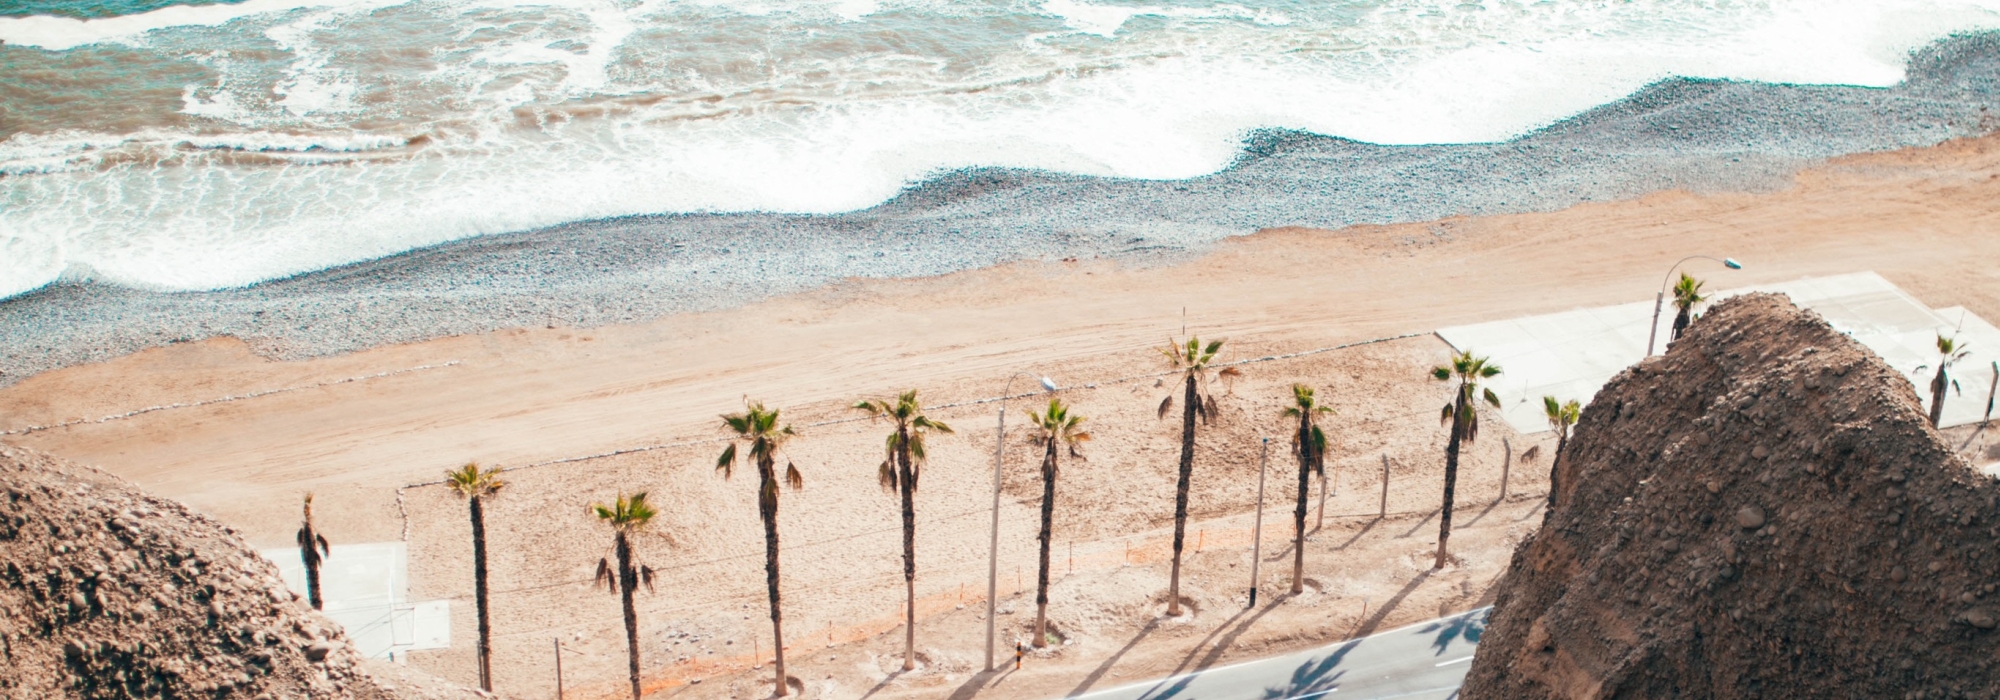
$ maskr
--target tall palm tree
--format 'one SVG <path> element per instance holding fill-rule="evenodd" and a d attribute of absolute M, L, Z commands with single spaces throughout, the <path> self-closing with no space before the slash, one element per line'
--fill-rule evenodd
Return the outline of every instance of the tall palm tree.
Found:
<path fill-rule="evenodd" d="M 1559 403 L 1555 397 L 1544 395 L 1545 415 L 1552 430 L 1556 432 L 1558 442 L 1551 465 L 1549 499 L 1552 504 L 1556 493 L 1559 468 L 1571 430 L 1580 417 L 1580 403 L 1573 399 L 1565 403 Z"/>
<path fill-rule="evenodd" d="M 759 513 L 765 529 L 767 588 L 774 634 L 774 663 L 776 675 L 776 697 L 789 695 L 784 663 L 784 642 L 780 596 L 779 535 L 777 518 L 779 503 L 780 481 L 795 490 L 803 487 L 802 475 L 788 459 L 782 478 L 776 467 L 777 456 L 786 443 L 797 434 L 790 425 L 780 423 L 779 410 L 765 408 L 761 402 L 750 402 L 743 413 L 722 415 L 723 422 L 736 436 L 718 458 L 717 469 L 726 479 L 730 478 L 737 459 L 737 440 L 748 441 L 748 460 L 756 465 L 759 476 Z"/>
<path fill-rule="evenodd" d="M 1957 381 L 1949 376 L 1949 369 L 1969 355 L 1966 344 L 1961 344 L 1953 337 L 1947 337 L 1940 333 L 1936 336 L 1936 347 L 1940 354 L 1940 361 L 1930 385 L 1932 393 L 1932 403 L 1929 419 L 1934 428 L 1940 424 L 1943 411 L 1947 388 L 1957 389 Z"/>
<path fill-rule="evenodd" d="M 1294 569 L 1290 591 L 1294 595 L 1303 591 L 1303 546 L 1305 542 L 1305 517 L 1308 510 L 1308 495 L 1310 488 L 1310 475 L 1317 473 L 1324 477 L 1328 438 L 1317 423 L 1317 415 L 1334 413 L 1334 409 L 1317 403 L 1314 389 L 1303 384 L 1293 384 L 1294 405 L 1285 409 L 1283 415 L 1297 420 L 1293 438 L 1293 450 L 1298 463 L 1298 486 L 1294 517 L 1295 522 Z"/>
<path fill-rule="evenodd" d="M 304 497 L 302 526 L 297 532 L 296 537 L 305 571 L 309 602 L 316 611 L 324 608 L 320 582 L 320 569 L 325 557 L 330 556 L 330 547 L 325 537 L 318 533 L 313 523 L 312 514 L 312 493 L 307 493 Z"/>
<path fill-rule="evenodd" d="M 497 477 L 500 470 L 496 467 L 483 470 L 475 463 L 468 463 L 459 469 L 446 471 L 446 483 L 454 493 L 468 500 L 474 551 L 475 594 L 478 635 L 477 659 L 480 687 L 488 692 L 492 690 L 490 657 L 491 657 L 486 539 L 483 518 L 483 500 L 498 493 L 507 483 Z"/>
<path fill-rule="evenodd" d="M 896 426 L 885 442 L 885 460 L 879 465 L 878 476 L 883 489 L 897 492 L 900 497 L 903 534 L 903 557 L 907 596 L 906 617 L 906 646 L 903 670 L 914 670 L 914 627 L 915 623 L 914 586 L 915 571 L 914 548 L 915 519 L 914 498 L 922 468 L 926 461 L 925 436 L 932 431 L 948 434 L 953 431 L 947 424 L 925 417 L 915 389 L 901 393 L 895 400 L 879 399 L 858 401 L 852 408 L 869 413 L 872 418 L 892 420 Z"/>
<path fill-rule="evenodd" d="M 1172 617 L 1181 615 L 1179 588 L 1188 500 L 1191 481 L 1196 435 L 1196 417 L 1200 417 L 1203 423 L 1210 423 L 1219 416 L 1219 409 L 1213 395 L 1206 390 L 1211 379 L 1210 368 L 1226 341 L 1217 339 L 1203 346 L 1198 337 L 1191 336 L 1183 343 L 1170 343 L 1159 350 L 1168 360 L 1173 371 L 1181 375 L 1183 399 L 1182 435 L 1176 494 L 1175 529 L 1167 614 Z M 1172 409 L 1175 397 L 1170 393 L 1159 406 L 1158 418 L 1163 419 Z M 1225 368 L 1221 373 L 1225 380 L 1232 379 L 1239 373 L 1235 368 Z"/>
<path fill-rule="evenodd" d="M 1685 273 L 1681 273 L 1679 280 L 1673 288 L 1674 300 L 1677 311 L 1670 337 L 1670 342 L 1679 338 L 1691 322 L 1694 306 L 1708 298 L 1701 293 L 1704 282 L 1694 278 Z"/>
<path fill-rule="evenodd" d="M 633 700 L 641 698 L 639 643 L 634 596 L 638 587 L 642 584 L 651 592 L 654 578 L 653 570 L 636 562 L 630 537 L 650 523 L 658 512 L 646 503 L 646 492 L 629 495 L 620 494 L 612 505 L 592 504 L 591 511 L 603 522 L 612 527 L 614 535 L 615 574 L 610 560 L 601 557 L 595 575 L 595 583 L 620 593 L 628 648 L 629 677 Z"/>
<path fill-rule="evenodd" d="M 1440 381 L 1457 381 L 1454 399 L 1441 410 L 1441 423 L 1450 425 L 1451 431 L 1447 445 L 1443 500 L 1440 516 L 1440 532 L 1434 568 L 1441 568 L 1446 564 L 1455 493 L 1456 479 L 1461 446 L 1475 442 L 1478 432 L 1477 403 L 1482 394 L 1485 401 L 1496 408 L 1501 405 L 1497 397 L 1489 388 L 1479 387 L 1479 381 L 1500 375 L 1502 371 L 1497 365 L 1490 364 L 1488 358 L 1475 356 L 1469 351 L 1453 353 L 1450 366 L 1433 367 L 1432 377 Z"/>
<path fill-rule="evenodd" d="M 1033 645 L 1040 649 L 1047 646 L 1047 613 L 1053 518 L 1056 482 L 1059 471 L 1058 457 L 1065 448 L 1071 456 L 1082 459 L 1079 449 L 1080 444 L 1092 438 L 1081 426 L 1086 419 L 1080 415 L 1072 415 L 1059 398 L 1052 398 L 1044 412 L 1027 411 L 1030 421 L 1037 430 L 1037 441 L 1042 444 L 1044 452 L 1042 464 L 1043 492 L 1039 541 L 1040 551 L 1037 596 L 1037 609 Z"/>

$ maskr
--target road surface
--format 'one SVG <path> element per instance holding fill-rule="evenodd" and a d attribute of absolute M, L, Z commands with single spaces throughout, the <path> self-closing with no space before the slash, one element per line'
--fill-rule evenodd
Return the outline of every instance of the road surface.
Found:
<path fill-rule="evenodd" d="M 1080 695 L 1078 700 L 1348 700 L 1371 699 L 1446 700 L 1456 696 L 1486 623 L 1487 607 L 1317 649 L 1194 672 Z"/>

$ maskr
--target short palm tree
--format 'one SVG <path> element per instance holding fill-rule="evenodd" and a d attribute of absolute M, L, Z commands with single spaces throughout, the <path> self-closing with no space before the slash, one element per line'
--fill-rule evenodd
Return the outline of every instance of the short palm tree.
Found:
<path fill-rule="evenodd" d="M 330 547 L 326 538 L 319 534 L 314 525 L 312 515 L 312 494 L 308 493 L 304 496 L 302 525 L 295 535 L 300 551 L 304 567 L 309 601 L 312 607 L 317 610 L 323 609 L 323 600 L 320 582 L 320 569 L 325 557 L 330 556 Z"/>
<path fill-rule="evenodd" d="M 1167 614 L 1172 617 L 1181 615 L 1179 588 L 1186 519 L 1196 437 L 1196 419 L 1209 424 L 1219 416 L 1219 407 L 1207 386 L 1212 379 L 1210 369 L 1225 340 L 1215 340 L 1205 345 L 1196 337 L 1191 336 L 1183 343 L 1170 343 L 1159 350 L 1168 360 L 1172 371 L 1179 374 L 1183 397 L 1182 433 L 1175 508 L 1175 528 Z M 1173 408 L 1174 396 L 1170 393 L 1159 406 L 1158 417 L 1162 420 Z M 1226 380 L 1233 379 L 1239 372 L 1233 368 L 1225 368 L 1220 375 Z"/>
<path fill-rule="evenodd" d="M 1691 322 L 1695 305 L 1707 299 L 1701 292 L 1704 283 L 1682 272 L 1679 280 L 1673 288 L 1674 301 L 1677 311 L 1670 337 L 1670 342 L 1679 338 Z"/>
<path fill-rule="evenodd" d="M 1551 466 L 1549 498 L 1552 503 L 1556 493 L 1559 468 L 1571 430 L 1580 417 L 1580 404 L 1575 399 L 1561 404 L 1554 396 L 1544 396 L 1545 415 L 1551 428 L 1557 435 L 1558 441 Z"/>
<path fill-rule="evenodd" d="M 1036 604 L 1037 610 L 1033 641 L 1034 647 L 1041 648 L 1047 646 L 1047 614 L 1053 518 L 1060 455 L 1066 450 L 1071 457 L 1083 458 L 1078 448 L 1092 436 L 1082 428 L 1083 416 L 1073 415 L 1060 399 L 1052 398 L 1043 412 L 1028 411 L 1028 416 L 1037 433 L 1036 439 L 1043 447 L 1044 455 L 1042 463 L 1043 493 L 1041 509 L 1041 524 L 1038 538 L 1040 550 Z"/>
<path fill-rule="evenodd" d="M 728 480 L 738 457 L 737 440 L 748 442 L 748 461 L 755 464 L 759 477 L 759 513 L 765 529 L 767 587 L 774 638 L 774 663 L 777 681 L 775 696 L 782 697 L 789 694 L 784 664 L 784 641 L 780 595 L 779 534 L 777 522 L 781 481 L 795 490 L 802 487 L 802 476 L 793 464 L 787 461 L 785 472 L 781 476 L 776 467 L 778 455 L 788 441 L 797 434 L 790 425 L 780 423 L 779 410 L 766 408 L 759 401 L 746 404 L 746 412 L 721 416 L 725 426 L 736 435 L 718 459 L 717 470 Z"/>
<path fill-rule="evenodd" d="M 1961 344 L 1953 337 L 1946 337 L 1941 333 L 1936 336 L 1936 347 L 1940 354 L 1940 361 L 1930 385 L 1932 393 L 1932 404 L 1929 416 L 1929 420 L 1934 427 L 1940 425 L 1948 386 L 1955 391 L 1958 386 L 1956 380 L 1949 376 L 1949 369 L 1969 355 L 1966 344 Z"/>
<path fill-rule="evenodd" d="M 591 510 L 599 520 L 612 527 L 614 532 L 614 553 L 616 568 L 614 573 L 611 560 L 600 558 L 594 582 L 620 594 L 628 648 L 629 677 L 633 700 L 641 698 L 639 643 L 634 595 L 641 584 L 652 591 L 654 570 L 635 561 L 631 540 L 634 534 L 647 526 L 658 512 L 646 502 L 646 492 L 641 492 L 627 496 L 621 493 L 612 505 L 593 504 Z"/>
<path fill-rule="evenodd" d="M 895 400 L 875 399 L 858 401 L 852 408 L 866 412 L 873 418 L 893 421 L 896 429 L 886 438 L 885 457 L 878 470 L 879 482 L 885 490 L 895 491 L 900 497 L 903 537 L 903 557 L 907 596 L 906 617 L 906 646 L 903 670 L 915 669 L 914 644 L 915 608 L 914 583 L 915 571 L 914 548 L 915 517 L 914 498 L 922 468 L 926 461 L 925 435 L 933 431 L 948 434 L 953 431 L 948 425 L 925 416 L 915 389 L 901 393 Z"/>
<path fill-rule="evenodd" d="M 1450 366 L 1436 366 L 1432 371 L 1433 378 L 1440 381 L 1457 381 L 1453 401 L 1444 406 L 1441 412 L 1441 424 L 1448 424 L 1451 429 L 1446 451 L 1443 500 L 1440 515 L 1440 532 L 1434 568 L 1441 568 L 1446 564 L 1455 493 L 1456 480 L 1461 446 L 1475 442 L 1478 432 L 1477 402 L 1482 397 L 1490 406 L 1499 407 L 1500 402 L 1491 389 L 1480 387 L 1479 382 L 1499 375 L 1503 371 L 1484 357 L 1474 356 L 1470 350 L 1453 354 Z"/>
<path fill-rule="evenodd" d="M 1334 413 L 1334 409 L 1317 403 L 1314 389 L 1303 384 L 1293 384 L 1294 404 L 1284 410 L 1283 415 L 1296 421 L 1293 437 L 1293 450 L 1298 463 L 1298 485 L 1294 516 L 1295 523 L 1294 568 L 1290 592 L 1296 594 L 1303 592 L 1303 548 L 1305 541 L 1305 517 L 1307 513 L 1310 478 L 1314 473 L 1324 477 L 1328 438 L 1317 422 L 1318 415 Z"/>
<path fill-rule="evenodd" d="M 469 506 L 474 555 L 475 596 L 478 634 L 477 660 L 480 689 L 492 692 L 491 658 L 486 537 L 483 519 L 483 500 L 498 493 L 507 483 L 498 478 L 498 467 L 483 470 L 475 463 L 468 463 L 461 468 L 446 472 L 446 483 L 454 493 L 467 499 Z"/>

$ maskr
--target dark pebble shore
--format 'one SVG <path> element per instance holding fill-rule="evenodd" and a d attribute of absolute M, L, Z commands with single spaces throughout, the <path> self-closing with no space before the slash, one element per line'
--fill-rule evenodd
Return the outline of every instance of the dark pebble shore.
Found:
<path fill-rule="evenodd" d="M 585 327 L 645 321 L 679 313 L 718 310 L 850 279 L 929 276 L 1017 261 L 1082 257 L 1146 264 L 1183 259 L 1222 239 L 1280 225 L 1337 228 L 1353 224 L 1418 222 L 1453 216 L 1558 210 L 1583 202 L 1625 199 L 1661 190 L 1768 191 L 1786 186 L 1795 171 L 1830 157 L 1924 145 L 1991 131 L 2000 121 L 1987 111 L 2000 89 L 2000 33 L 1947 38 L 1913 54 L 1904 83 L 1888 89 L 1673 79 L 1514 140 L 1500 143 L 1390 147 L 1289 131 L 1250 133 L 1239 162 L 1211 176 L 1171 181 L 1098 178 L 1006 169 L 978 169 L 941 174 L 874 208 L 837 215 L 717 214 L 626 217 L 466 240 L 228 291 L 159 293 L 70 280 L 0 302 L 0 386 L 47 370 L 114 357 L 150 347 L 227 335 L 275 357 L 300 358 L 510 327 L 554 325 Z"/>

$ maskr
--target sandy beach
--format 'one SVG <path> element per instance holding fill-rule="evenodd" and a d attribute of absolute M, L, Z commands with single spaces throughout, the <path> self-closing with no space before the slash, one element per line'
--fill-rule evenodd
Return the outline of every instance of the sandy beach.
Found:
<path fill-rule="evenodd" d="M 1822 162 L 1773 193 L 1667 193 L 1546 212 L 1328 230 L 1283 227 L 1225 241 L 1195 260 L 1142 265 L 1105 261 L 1022 263 L 919 279 L 856 280 L 734 308 L 623 326 L 514 328 L 298 361 L 274 361 L 229 338 L 204 339 L 35 375 L 0 392 L 0 438 L 105 468 L 229 523 L 262 547 L 288 544 L 300 495 L 314 492 L 322 530 L 338 542 L 409 541 L 414 598 L 470 600 L 470 564 L 463 503 L 428 482 L 467 460 L 513 468 L 511 488 L 493 505 L 498 686 L 505 694 L 542 698 L 552 691 L 550 639 L 563 638 L 577 653 L 564 667 L 585 698 L 617 693 L 622 659 L 615 598 L 586 585 L 609 539 L 583 507 L 625 491 L 649 490 L 665 507 L 640 552 L 666 579 L 641 601 L 650 686 L 680 697 L 760 697 L 748 665 L 769 654 L 752 483 L 711 473 L 721 434 L 715 414 L 738 409 L 746 396 L 780 407 L 806 433 L 792 450 L 808 485 L 782 502 L 793 669 L 812 697 L 1047 697 L 1310 645 L 1477 606 L 1518 540 L 1535 526 L 1547 470 L 1501 454 L 1539 442 L 1490 423 L 1461 482 L 1459 564 L 1428 575 L 1444 433 L 1433 416 L 1448 392 L 1424 374 L 1448 349 L 1428 331 L 1453 324 L 1648 299 L 1668 263 L 1690 253 L 1728 255 L 1746 262 L 1745 271 L 1695 270 L 1724 287 L 1873 269 L 1932 307 L 1958 305 L 2000 319 L 1994 200 L 2000 193 L 2000 137 Z M 1076 549 L 1060 552 L 1054 618 L 1072 644 L 1012 675 L 978 677 L 994 404 L 979 401 L 1033 386 L 1014 372 L 1052 376 L 1099 436 L 1061 481 L 1056 536 Z M 1260 437 L 1283 435 L 1277 414 L 1291 382 L 1312 383 L 1330 400 L 1340 487 L 1307 554 L 1310 594 L 1241 615 Z M 1250 364 L 1222 399 L 1224 420 L 1201 439 L 1193 508 L 1201 542 L 1189 576 L 1195 619 L 1164 628 L 1152 623 L 1164 585 L 1178 425 L 1154 419 L 1162 367 L 1153 347 L 1181 334 L 1229 338 L 1226 361 L 1326 350 Z M 914 387 L 959 434 L 938 439 L 918 501 L 922 672 L 892 677 L 900 596 L 892 501 L 874 485 L 882 427 L 857 419 L 847 403 Z M 1041 397 L 1012 400 L 1001 559 L 1003 597 L 1021 566 L 1032 601 L 1034 477 L 1018 412 Z M 1263 571 L 1269 596 L 1288 576 L 1287 453 L 1274 438 Z M 416 653 L 409 662 L 461 682 L 472 678 L 470 604 L 454 604 L 453 650 Z M 289 387 L 303 389 L 50 429 L 34 427 Z M 1376 520 L 1383 457 L 1392 464 L 1387 519 Z M 1005 598 L 1014 634 L 1033 604 Z M 1510 500 L 1499 500 L 1501 464 L 1511 465 Z"/>

